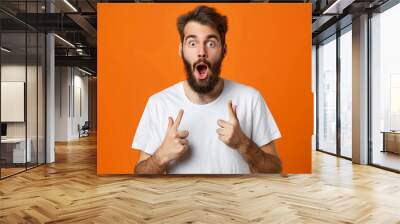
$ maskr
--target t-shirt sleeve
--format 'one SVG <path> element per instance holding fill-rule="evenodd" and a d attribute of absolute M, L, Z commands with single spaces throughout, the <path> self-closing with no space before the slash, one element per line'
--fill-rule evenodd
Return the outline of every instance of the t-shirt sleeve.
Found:
<path fill-rule="evenodd" d="M 257 144 L 260 147 L 269 143 L 272 141 L 281 137 L 281 134 L 275 121 L 268 107 L 261 94 L 257 90 L 257 94 L 255 98 L 253 106 L 252 127 L 252 138 L 253 142 Z"/>
<path fill-rule="evenodd" d="M 159 124 L 158 117 L 156 113 L 155 103 L 153 101 L 150 97 L 146 105 L 143 113 L 136 130 L 131 147 L 134 149 L 140 150 L 151 155 L 156 151 L 161 144 L 160 128 Z"/>

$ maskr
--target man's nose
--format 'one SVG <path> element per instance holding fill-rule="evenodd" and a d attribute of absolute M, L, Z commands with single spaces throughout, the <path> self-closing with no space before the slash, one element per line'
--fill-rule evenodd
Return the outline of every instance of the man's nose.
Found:
<path fill-rule="evenodd" d="M 201 58 L 206 58 L 207 57 L 207 53 L 205 49 L 205 47 L 201 46 L 199 48 L 198 57 Z"/>

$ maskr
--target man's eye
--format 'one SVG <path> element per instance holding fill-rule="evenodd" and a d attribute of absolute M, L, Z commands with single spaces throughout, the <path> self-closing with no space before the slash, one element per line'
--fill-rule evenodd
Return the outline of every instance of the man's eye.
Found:
<path fill-rule="evenodd" d="M 212 48 L 216 47 L 216 46 L 215 42 L 211 41 L 207 42 L 207 47 Z"/>
<path fill-rule="evenodd" d="M 196 46 L 196 42 L 194 41 L 189 41 L 188 43 L 189 47 L 195 47 Z"/>

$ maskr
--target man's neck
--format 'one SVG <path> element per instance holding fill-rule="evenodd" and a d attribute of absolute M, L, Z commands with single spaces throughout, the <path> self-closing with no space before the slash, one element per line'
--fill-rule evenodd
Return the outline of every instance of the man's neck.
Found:
<path fill-rule="evenodd" d="M 219 78 L 218 82 L 215 86 L 214 89 L 210 92 L 205 94 L 201 94 L 194 91 L 190 86 L 187 80 L 183 81 L 184 92 L 186 96 L 192 103 L 197 104 L 206 104 L 211 102 L 217 98 L 222 93 L 224 86 L 224 80 L 221 78 Z"/>

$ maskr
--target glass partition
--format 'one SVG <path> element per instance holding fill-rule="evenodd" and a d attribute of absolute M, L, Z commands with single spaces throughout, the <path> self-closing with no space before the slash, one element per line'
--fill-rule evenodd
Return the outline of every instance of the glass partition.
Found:
<path fill-rule="evenodd" d="M 336 37 L 335 35 L 319 45 L 318 50 L 318 94 L 317 92 L 318 102 L 318 149 L 327 152 L 336 154 L 336 83 Z"/>
<path fill-rule="evenodd" d="M 39 165 L 45 163 L 45 61 L 46 57 L 45 46 L 46 42 L 45 38 L 45 34 L 27 24 L 20 21 L 15 17 L 26 15 L 23 13 L 44 13 L 44 1 L 0 1 L 0 7 L 10 10 L 14 10 L 14 13 L 8 14 L 0 10 L 0 45 L 1 49 L 0 64 L 1 97 L 0 100 L 1 141 L 0 148 L 0 177 L 1 179 Z"/>
<path fill-rule="evenodd" d="M 2 49 L 1 55 L 1 104 L 0 108 L 1 112 L 2 135 L 1 144 L 1 172 L 2 178 L 26 170 L 26 162 L 30 162 L 31 154 L 30 150 L 26 151 L 28 145 L 26 139 L 27 128 L 26 115 L 27 67 L 26 62 L 27 58 L 26 45 L 26 32 L 3 33 L 1 35 L 1 45 Z"/>

